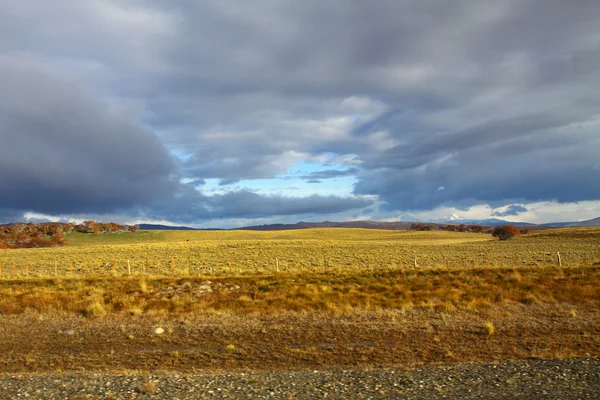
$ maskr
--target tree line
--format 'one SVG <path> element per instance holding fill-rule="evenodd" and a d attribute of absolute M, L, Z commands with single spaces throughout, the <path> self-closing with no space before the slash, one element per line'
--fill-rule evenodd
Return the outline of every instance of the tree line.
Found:
<path fill-rule="evenodd" d="M 138 229 L 138 226 L 132 225 L 123 225 L 112 222 L 104 223 L 88 220 L 78 224 L 73 222 L 67 223 L 58 223 L 56 222 L 36 224 L 32 223 L 16 223 L 4 225 L 0 225 L 0 248 L 28 248 L 61 246 L 66 244 L 65 233 L 76 232 L 94 234 L 106 233 L 129 232 L 135 233 Z"/>
<path fill-rule="evenodd" d="M 502 240 L 507 240 L 513 237 L 523 234 L 527 234 L 533 231 L 529 228 L 521 229 L 513 225 L 504 225 L 495 227 L 476 225 L 469 225 L 465 224 L 455 225 L 450 224 L 448 225 L 439 225 L 420 223 L 412 223 L 410 230 L 425 231 L 442 230 L 456 232 L 465 232 L 489 234 Z"/>

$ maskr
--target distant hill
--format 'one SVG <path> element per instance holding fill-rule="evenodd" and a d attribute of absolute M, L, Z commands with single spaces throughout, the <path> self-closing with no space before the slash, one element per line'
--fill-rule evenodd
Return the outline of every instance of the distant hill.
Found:
<path fill-rule="evenodd" d="M 139 225 L 138 225 L 140 230 L 197 230 L 194 228 L 183 226 L 171 226 L 156 224 L 141 224 Z"/>
<path fill-rule="evenodd" d="M 542 224 L 540 224 L 544 226 L 555 227 L 591 227 L 600 226 L 600 217 L 589 220 L 574 222 L 558 222 Z"/>
<path fill-rule="evenodd" d="M 371 229 L 394 230 L 409 230 L 414 221 L 408 221 L 387 222 L 377 221 L 359 221 L 337 222 L 323 221 L 325 222 L 300 222 L 293 224 L 274 224 L 249 226 L 231 229 L 232 230 L 272 231 L 281 230 L 289 230 L 319 228 L 356 228 Z M 436 226 L 452 224 L 457 225 L 463 224 L 468 225 L 497 226 L 510 224 L 520 227 L 525 227 L 533 229 L 546 229 L 554 227 L 587 227 L 600 226 L 600 217 L 591 220 L 576 222 L 561 222 L 541 224 L 535 224 L 524 222 L 512 222 L 495 218 L 478 220 L 474 219 L 456 219 L 445 221 L 430 221 L 424 223 Z M 185 226 L 172 226 L 156 224 L 140 224 L 138 229 L 145 230 L 226 230 L 217 228 L 198 229 Z"/>
<path fill-rule="evenodd" d="M 410 221 L 387 222 L 373 221 L 363 221 L 333 222 L 326 221 L 324 222 L 301 222 L 294 224 L 278 224 L 251 226 L 239 228 L 235 229 L 242 230 L 255 230 L 259 231 L 303 229 L 312 228 L 359 228 L 372 229 L 395 230 L 408 230 L 414 222 Z M 452 224 L 450 225 L 456 225 L 464 224 L 468 225 L 497 226 L 510 224 L 521 227 L 530 227 L 535 229 L 539 225 L 523 222 L 511 222 L 494 218 L 494 219 L 472 220 L 430 221 L 422 222 L 436 226 Z"/>
<path fill-rule="evenodd" d="M 396 230 L 409 230 L 413 222 L 405 222 L 401 221 L 397 222 L 360 221 L 336 222 L 324 221 L 326 222 L 299 222 L 295 224 L 276 224 L 252 226 L 237 228 L 235 230 L 247 230 L 262 231 L 283 230 L 306 229 L 313 228 L 358 228 L 373 229 Z"/>
<path fill-rule="evenodd" d="M 495 226 L 508 225 L 508 224 L 517 226 L 526 227 L 533 227 L 537 225 L 535 224 L 524 222 L 512 222 L 495 218 L 489 219 L 453 219 L 445 221 L 431 221 L 437 223 L 457 225 L 463 224 L 470 225 Z"/>

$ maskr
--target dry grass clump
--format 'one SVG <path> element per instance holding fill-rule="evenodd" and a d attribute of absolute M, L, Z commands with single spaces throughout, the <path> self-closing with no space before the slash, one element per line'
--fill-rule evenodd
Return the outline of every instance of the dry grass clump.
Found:
<path fill-rule="evenodd" d="M 292 311 L 298 312 L 347 313 L 360 310 L 423 308 L 446 313 L 451 313 L 462 309 L 479 310 L 504 302 L 523 304 L 554 303 L 585 304 L 597 303 L 600 298 L 600 267 L 555 268 L 481 268 L 366 271 L 354 274 L 333 275 L 321 272 L 248 276 L 185 278 L 147 278 L 142 281 L 136 278 L 72 280 L 36 280 L 12 282 L 0 280 L 0 314 L 69 312 L 94 317 L 110 314 L 159 316 L 197 314 L 216 312 L 253 313 L 269 314 Z M 206 284 L 209 279 L 215 290 L 208 292 L 199 292 L 192 289 Z"/>
<path fill-rule="evenodd" d="M 103 302 L 96 300 L 91 303 L 86 309 L 86 315 L 90 317 L 99 317 L 103 316 L 107 314 L 107 311 L 105 306 Z"/>
<path fill-rule="evenodd" d="M 158 386 L 156 382 L 150 381 L 146 381 L 141 385 L 137 388 L 138 392 L 142 394 L 150 395 L 155 394 L 158 390 Z"/>
<path fill-rule="evenodd" d="M 495 332 L 495 328 L 492 322 L 485 322 L 484 325 L 484 329 L 486 334 L 489 336 L 493 335 Z"/>

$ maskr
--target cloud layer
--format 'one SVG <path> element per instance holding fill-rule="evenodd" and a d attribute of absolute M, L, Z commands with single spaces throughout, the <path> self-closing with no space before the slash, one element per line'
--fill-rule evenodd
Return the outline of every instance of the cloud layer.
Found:
<path fill-rule="evenodd" d="M 390 213 L 488 205 L 497 212 L 526 213 L 511 204 L 600 201 L 600 93 L 600 2 L 584 0 L 569 4 L 559 0 L 505 0 L 441 2 L 332 0 L 282 1 L 183 2 L 95 0 L 78 2 L 55 0 L 51 7 L 42 1 L 5 3 L 0 19 L 0 122 L 0 213 L 11 216 L 28 211 L 50 214 L 115 213 L 136 217 L 192 223 L 215 219 L 313 215 L 318 219 L 341 213 L 349 219 L 365 207 L 376 207 L 371 217 L 390 217 Z M 301 171 L 295 176 L 311 183 L 315 191 L 296 198 L 288 193 L 259 193 L 257 180 L 273 180 L 273 185 L 303 161 L 319 165 L 320 169 Z M 334 180 L 353 177 L 346 196 L 328 192 Z M 218 179 L 221 192 L 209 194 L 200 183 Z"/>
<path fill-rule="evenodd" d="M 45 213 L 96 212 L 126 209 L 160 198 L 174 188 L 171 178 L 176 169 L 164 146 L 153 133 L 141 127 L 134 117 L 114 110 L 75 83 L 33 63 L 0 59 L 0 85 L 3 89 L 0 98 L 0 136 L 2 143 L 0 150 L 0 209 L 29 210 Z"/>

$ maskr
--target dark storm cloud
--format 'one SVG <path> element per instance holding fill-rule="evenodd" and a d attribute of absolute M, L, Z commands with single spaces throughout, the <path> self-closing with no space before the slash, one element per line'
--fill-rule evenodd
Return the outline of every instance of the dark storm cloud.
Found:
<path fill-rule="evenodd" d="M 491 215 L 500 217 L 511 216 L 515 216 L 521 213 L 526 212 L 529 210 L 525 207 L 518 205 L 510 205 L 503 211 L 501 211 L 495 212 Z"/>
<path fill-rule="evenodd" d="M 215 130 L 195 135 L 184 133 L 173 145 L 196 138 L 198 145 L 190 146 L 189 174 L 207 177 L 271 177 L 285 169 L 285 152 L 355 154 L 362 163 L 355 193 L 377 195 L 386 203 L 385 209 L 427 209 L 442 205 L 466 205 L 486 202 L 500 206 L 515 200 L 535 201 L 544 200 L 570 201 L 600 199 L 600 173 L 595 156 L 600 149 L 596 133 L 600 61 L 598 35 L 600 4 L 586 0 L 568 5 L 559 1 L 516 1 L 460 2 L 450 5 L 394 1 L 309 3 L 259 2 L 248 6 L 214 5 L 206 8 L 188 2 L 181 30 L 187 34 L 166 50 L 169 59 L 179 60 L 183 70 L 163 81 L 162 90 L 173 90 L 180 103 L 161 105 L 207 106 L 207 117 L 188 113 L 179 117 L 210 126 Z M 387 105 L 381 116 L 356 127 L 345 125 L 354 135 L 327 135 L 332 129 L 317 131 L 330 122 L 322 113 L 343 114 L 348 111 L 332 104 L 348 96 L 363 96 Z M 219 97 L 227 106 L 217 110 L 207 102 Z M 216 29 L 224 33 L 214 41 L 208 32 Z M 225 110 L 231 117 L 211 120 Z M 391 144 L 381 147 L 382 132 Z M 311 109 L 311 98 L 322 110 Z M 257 107 L 271 111 L 256 114 Z"/>
<path fill-rule="evenodd" d="M 5 224 L 18 221 L 23 221 L 24 217 L 23 212 L 20 212 L 16 210 L 11 210 L 1 209 L 0 207 L 0 224 Z"/>
<path fill-rule="evenodd" d="M 142 112 L 142 121 L 171 150 L 183 155 L 177 173 L 152 134 L 124 117 L 95 104 L 69 82 L 57 83 L 49 91 L 26 76 L 3 77 L 2 85 L 13 85 L 12 94 L 2 97 L 2 134 L 0 190 L 9 186 L 14 191 L 0 201 L 0 207 L 53 212 L 70 208 L 102 210 L 145 204 L 166 204 L 155 213 L 181 218 L 238 215 L 235 207 L 222 207 L 207 198 L 198 200 L 198 210 L 188 195 L 176 198 L 182 187 L 170 188 L 169 177 L 225 181 L 276 177 L 301 161 L 332 153 L 356 171 L 355 195 L 377 195 L 387 210 L 428 209 L 441 205 L 466 206 L 485 202 L 498 207 L 519 202 L 550 200 L 573 201 L 600 199 L 600 148 L 598 106 L 600 99 L 600 3 L 596 1 L 528 0 L 429 2 L 402 1 L 296 0 L 141 2 L 55 0 L 49 8 L 45 2 L 12 2 L 0 16 L 0 55 L 6 60 L 27 56 L 41 66 L 48 65 L 103 92 L 110 101 L 135 104 Z M 304 209 L 301 202 L 268 198 L 256 214 Z M 317 210 L 326 210 L 325 205 L 344 202 L 316 198 L 309 201 Z M 43 203 L 31 195 L 34 188 L 45 196 Z M 246 192 L 245 198 L 251 205 L 259 198 Z M 243 200 L 240 194 L 219 200 Z M 328 178 L 310 175 L 310 181 Z M 179 208 L 166 207 L 180 201 Z M 56 160 L 69 160 L 68 167 Z"/>
<path fill-rule="evenodd" d="M 246 190 L 234 191 L 216 195 L 206 196 L 189 185 L 181 185 L 173 198 L 159 202 L 144 209 L 143 216 L 153 220 L 168 219 L 175 222 L 183 222 L 187 223 L 208 220 L 234 218 L 254 219 L 275 216 L 317 214 L 334 214 L 371 205 L 373 201 L 357 198 L 343 198 L 335 196 L 327 196 L 313 195 L 305 197 L 292 197 L 277 195 L 263 195 Z"/>
<path fill-rule="evenodd" d="M 174 187 L 169 176 L 176 171 L 164 147 L 153 134 L 144 129 L 129 116 L 113 110 L 71 81 L 57 76 L 33 63 L 11 61 L 0 57 L 0 144 L 0 208 L 46 213 L 105 212 L 145 204 L 162 196 Z"/>
<path fill-rule="evenodd" d="M 257 218 L 276 215 L 330 214 L 337 213 L 370 205 L 372 202 L 367 200 L 354 198 L 342 198 L 335 196 L 312 195 L 304 198 L 277 196 L 278 195 L 264 196 L 248 191 L 239 191 L 213 196 L 207 201 L 211 211 L 211 216 L 218 218 Z"/>

